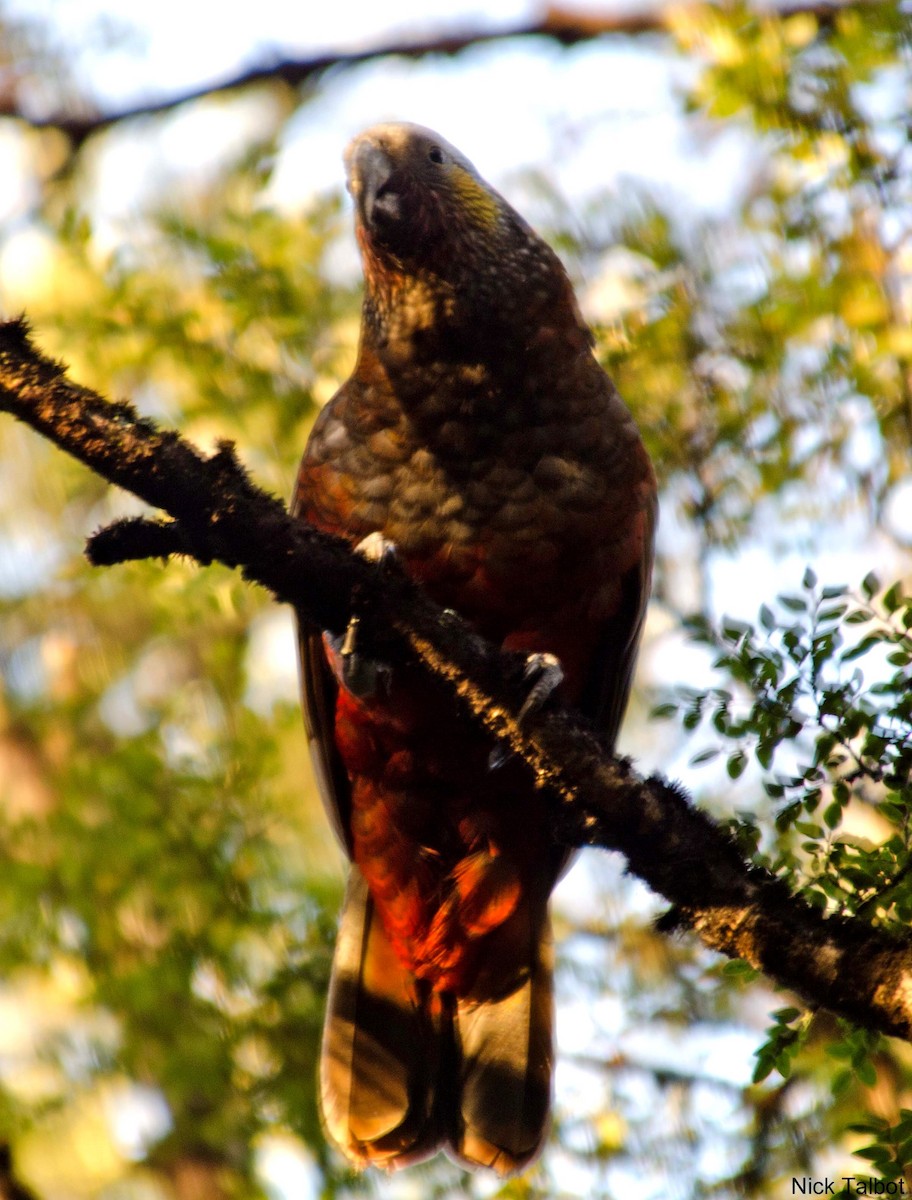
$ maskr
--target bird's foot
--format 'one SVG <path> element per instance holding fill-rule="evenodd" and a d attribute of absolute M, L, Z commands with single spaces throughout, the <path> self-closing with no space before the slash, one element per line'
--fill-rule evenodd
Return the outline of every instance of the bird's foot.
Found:
<path fill-rule="evenodd" d="M 387 565 L 394 561 L 397 555 L 396 544 L 380 532 L 376 531 L 363 538 L 355 547 L 356 552 L 369 561 L 383 565 Z"/>
<path fill-rule="evenodd" d="M 359 616 L 352 616 L 343 635 L 324 634 L 325 640 L 332 659 L 335 674 L 341 686 L 359 700 L 367 701 L 387 695 L 391 668 L 386 664 L 364 656 L 357 649 L 359 621 Z"/>
<path fill-rule="evenodd" d="M 523 673 L 524 680 L 532 684 L 517 716 L 517 724 L 522 728 L 530 716 L 538 710 L 563 680 L 564 675 L 559 659 L 553 654 L 546 652 L 532 653 L 527 657 Z M 489 770 L 495 770 L 502 767 L 513 754 L 505 744 L 499 743 L 490 753 L 488 763 Z"/>
<path fill-rule="evenodd" d="M 361 655 L 358 651 L 358 631 L 360 618 L 354 614 L 350 619 L 345 631 L 341 636 L 325 635 L 336 665 L 336 673 L 341 685 L 357 699 L 365 701 L 388 695 L 391 670 L 389 665 Z M 356 552 L 369 561 L 382 566 L 390 564 L 396 557 L 395 544 L 378 531 L 368 535 L 355 546 Z"/>
<path fill-rule="evenodd" d="M 517 717 L 518 723 L 522 726 L 529 716 L 539 709 L 563 680 L 564 675 L 560 660 L 554 655 L 548 652 L 529 654 L 524 667 L 524 679 L 532 685 Z"/>

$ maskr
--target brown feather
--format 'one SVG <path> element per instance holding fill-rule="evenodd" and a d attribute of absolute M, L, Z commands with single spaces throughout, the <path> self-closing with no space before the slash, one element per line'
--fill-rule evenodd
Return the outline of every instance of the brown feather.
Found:
<path fill-rule="evenodd" d="M 328 1135 L 354 1162 L 403 1165 L 434 1153 L 441 1139 L 432 1114 L 439 1063 L 441 1017 L 428 993 L 399 965 L 376 913 L 366 885 L 358 869 L 352 868 L 339 927 L 325 1021 L 320 1068 L 321 1108 Z"/>
<path fill-rule="evenodd" d="M 450 1147 L 458 1160 L 495 1169 L 501 1175 L 521 1170 L 537 1155 L 546 1135 L 551 1094 L 553 1003 L 553 954 L 550 924 L 544 901 L 531 912 L 527 904 L 521 914 L 528 948 L 528 970 L 521 984 L 506 995 L 479 1003 L 469 999 L 457 1001 L 454 1026 L 458 1063 L 458 1110 Z"/>
<path fill-rule="evenodd" d="M 321 632 L 299 622 L 298 643 L 302 706 L 311 759 L 320 796 L 326 812 L 343 848 L 351 856 L 351 834 L 349 822 L 351 802 L 350 782 L 336 745 L 334 733 L 335 709 L 338 686 L 328 664 Z"/>

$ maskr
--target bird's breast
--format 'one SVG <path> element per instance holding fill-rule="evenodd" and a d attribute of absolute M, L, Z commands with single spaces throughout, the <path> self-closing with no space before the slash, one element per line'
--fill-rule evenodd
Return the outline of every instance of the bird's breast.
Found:
<path fill-rule="evenodd" d="M 649 467 L 630 416 L 603 375 L 584 376 L 574 388 L 537 395 L 498 392 L 487 375 L 470 365 L 454 384 L 427 388 L 424 403 L 400 401 L 379 385 L 345 388 L 318 421 L 306 453 L 299 487 L 300 509 L 312 522 L 355 543 L 377 531 L 393 542 L 407 571 L 422 581 L 439 603 L 456 609 L 498 640 L 524 623 L 526 608 L 541 617 L 543 607 L 561 608 L 570 594 L 598 590 L 600 574 L 614 577 L 628 568 L 639 549 L 625 545 L 642 498 L 640 486 Z"/>

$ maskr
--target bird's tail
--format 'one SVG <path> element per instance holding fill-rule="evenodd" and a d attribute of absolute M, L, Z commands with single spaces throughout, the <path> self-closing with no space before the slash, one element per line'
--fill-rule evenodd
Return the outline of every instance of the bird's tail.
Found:
<path fill-rule="evenodd" d="M 441 1013 L 429 1002 L 431 998 L 401 966 L 380 923 L 361 872 L 352 866 L 338 932 L 327 1005 L 320 1065 L 320 1094 L 323 1119 L 329 1136 L 354 1164 L 392 1167 L 419 1160 L 434 1152 L 441 1140 L 434 1110 L 435 1082 L 440 1073 Z"/>
<path fill-rule="evenodd" d="M 488 1166 L 503 1175 L 519 1171 L 535 1157 L 546 1135 L 550 1102 L 552 1055 L 552 951 L 546 905 L 542 903 L 533 915 L 521 910 L 505 923 L 503 951 L 514 950 L 518 938 L 524 945 L 526 965 L 510 992 L 492 997 L 483 977 L 477 986 L 483 1000 L 435 994 L 400 963 L 385 934 L 360 871 L 353 866 L 342 914 L 330 985 L 320 1067 L 321 1106 L 327 1133 L 353 1163 L 393 1169 L 423 1160 L 443 1148 L 463 1164 Z"/>

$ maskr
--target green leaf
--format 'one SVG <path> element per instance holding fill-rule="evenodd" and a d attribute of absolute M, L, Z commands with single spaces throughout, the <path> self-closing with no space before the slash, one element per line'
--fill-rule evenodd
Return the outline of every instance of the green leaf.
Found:
<path fill-rule="evenodd" d="M 852 625 L 870 622 L 871 618 L 870 613 L 857 609 L 848 612 L 844 619 L 844 623 Z"/>
<path fill-rule="evenodd" d="M 728 758 L 726 766 L 727 772 L 730 778 L 735 779 L 739 778 L 743 773 L 747 766 L 748 761 L 746 756 L 743 751 L 738 750 Z"/>
<path fill-rule="evenodd" d="M 733 959 L 724 963 L 722 969 L 722 974 L 727 977 L 733 978 L 746 981 L 756 979 L 759 975 L 758 971 L 745 961 L 741 959 Z"/>
<path fill-rule="evenodd" d="M 883 1131 L 889 1128 L 889 1123 L 881 1118 L 871 1117 L 870 1119 L 854 1123 L 847 1126 L 848 1131 L 853 1132 L 878 1135 Z"/>
<path fill-rule="evenodd" d="M 899 608 L 903 601 L 903 596 L 901 584 L 898 581 L 889 588 L 882 598 L 882 603 L 886 611 L 892 614 Z"/>
<path fill-rule="evenodd" d="M 820 611 L 818 615 L 818 620 L 822 623 L 834 623 L 840 620 L 846 612 L 847 608 L 847 604 L 834 605 Z"/>
<path fill-rule="evenodd" d="M 848 649 L 840 655 L 840 662 L 846 662 L 853 661 L 866 654 L 875 646 L 884 641 L 884 634 L 880 631 L 866 635 L 855 646 Z"/>
<path fill-rule="evenodd" d="M 788 610 L 795 613 L 803 613 L 807 611 L 807 603 L 803 598 L 793 595 L 780 595 L 778 599 L 781 604 Z"/>
<path fill-rule="evenodd" d="M 689 765 L 696 766 L 714 760 L 720 753 L 719 748 L 707 748 L 694 755 L 689 761 Z"/>
<path fill-rule="evenodd" d="M 726 639 L 732 642 L 737 642 L 747 635 L 753 635 L 753 627 L 746 622 L 727 617 L 723 619 L 721 626 L 722 632 Z"/>
<path fill-rule="evenodd" d="M 802 1010 L 793 1006 L 787 1006 L 774 1011 L 770 1014 L 778 1024 L 788 1024 L 792 1022 L 802 1015 Z"/>
<path fill-rule="evenodd" d="M 853 1152 L 856 1156 L 873 1162 L 877 1164 L 889 1162 L 891 1155 L 889 1150 L 883 1146 L 875 1145 L 870 1146 L 858 1149 Z"/>
<path fill-rule="evenodd" d="M 869 1058 L 865 1058 L 854 1065 L 855 1072 L 859 1080 L 867 1087 L 871 1088 L 875 1086 L 877 1082 L 877 1072 L 875 1067 Z"/>
<path fill-rule="evenodd" d="M 851 1058 L 854 1052 L 853 1046 L 843 1041 L 832 1043 L 826 1047 L 826 1053 L 831 1057 L 838 1060 L 847 1060 Z"/>
<path fill-rule="evenodd" d="M 761 1082 L 769 1076 L 775 1067 L 775 1058 L 767 1052 L 760 1052 L 757 1057 L 757 1061 L 752 1076 L 752 1082 L 756 1084 Z"/>
<path fill-rule="evenodd" d="M 823 820 L 826 826 L 830 829 L 834 829 L 839 825 L 842 818 L 842 805 L 835 801 L 825 808 L 823 814 Z"/>

